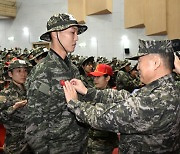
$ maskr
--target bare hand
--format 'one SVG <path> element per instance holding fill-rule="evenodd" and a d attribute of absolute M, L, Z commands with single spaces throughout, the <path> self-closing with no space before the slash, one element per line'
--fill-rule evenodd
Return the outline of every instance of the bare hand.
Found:
<path fill-rule="evenodd" d="M 174 71 L 179 74 L 180 74 L 180 60 L 175 54 L 175 59 L 174 63 L 175 67 Z"/>
<path fill-rule="evenodd" d="M 79 92 L 81 94 L 85 95 L 86 94 L 88 89 L 85 87 L 81 80 L 76 79 L 72 79 L 70 82 L 74 87 L 78 93 Z"/>
<path fill-rule="evenodd" d="M 13 105 L 13 109 L 17 109 L 22 107 L 26 105 L 27 104 L 27 100 L 23 100 L 18 102 L 17 102 Z"/>
<path fill-rule="evenodd" d="M 67 103 L 71 100 L 78 100 L 77 92 L 76 91 L 72 84 L 68 81 L 65 81 L 65 86 L 63 86 L 64 91 Z"/>

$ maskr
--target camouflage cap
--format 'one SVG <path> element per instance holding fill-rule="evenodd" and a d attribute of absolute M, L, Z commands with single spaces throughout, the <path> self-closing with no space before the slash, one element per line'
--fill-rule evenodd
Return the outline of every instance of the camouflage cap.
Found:
<path fill-rule="evenodd" d="M 32 49 L 32 51 L 33 57 L 28 60 L 33 60 L 39 56 L 45 53 L 47 53 L 48 49 L 44 47 L 39 47 Z"/>
<path fill-rule="evenodd" d="M 23 67 L 28 68 L 33 66 L 29 63 L 29 62 L 25 60 L 24 60 L 17 59 L 13 60 L 9 63 L 8 70 L 9 71 L 13 69 Z"/>
<path fill-rule="evenodd" d="M 89 63 L 94 63 L 95 61 L 94 62 L 94 57 L 92 56 L 89 57 L 84 59 L 83 60 L 81 63 L 82 66 L 84 66 Z"/>
<path fill-rule="evenodd" d="M 50 37 L 50 32 L 57 31 L 62 31 L 68 28 L 73 26 L 77 26 L 78 28 L 78 35 L 86 31 L 87 30 L 87 26 L 86 25 L 78 24 L 77 20 L 70 14 L 64 13 L 59 13 L 61 14 L 56 14 L 54 15 L 48 20 L 47 25 L 47 32 L 46 32 L 40 36 L 40 39 L 43 40 L 50 42 L 51 38 Z"/>
<path fill-rule="evenodd" d="M 149 40 L 147 41 L 143 40 L 139 40 L 139 47 L 137 55 L 133 57 L 127 58 L 125 59 L 134 60 L 138 60 L 139 57 L 149 54 L 154 54 L 163 53 L 174 52 L 172 45 L 172 44 L 171 40 Z"/>
<path fill-rule="evenodd" d="M 125 60 L 121 62 L 120 61 L 120 65 L 119 70 L 124 68 L 125 67 L 132 64 L 130 63 L 132 62 L 127 61 L 129 60 Z"/>
<path fill-rule="evenodd" d="M 138 63 L 137 63 L 132 67 L 130 68 L 129 72 L 134 71 L 132 70 L 136 70 L 137 72 L 137 67 Z"/>
<path fill-rule="evenodd" d="M 2 59 L 6 57 L 7 55 L 11 53 L 11 51 L 7 50 L 6 50 L 1 53 L 1 57 Z"/>

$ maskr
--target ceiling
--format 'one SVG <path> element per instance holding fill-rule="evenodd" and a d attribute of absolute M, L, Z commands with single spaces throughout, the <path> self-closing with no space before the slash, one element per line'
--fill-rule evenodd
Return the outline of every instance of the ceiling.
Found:
<path fill-rule="evenodd" d="M 12 18 L 16 17 L 16 0 L 0 0 L 0 19 L 11 18 Z"/>

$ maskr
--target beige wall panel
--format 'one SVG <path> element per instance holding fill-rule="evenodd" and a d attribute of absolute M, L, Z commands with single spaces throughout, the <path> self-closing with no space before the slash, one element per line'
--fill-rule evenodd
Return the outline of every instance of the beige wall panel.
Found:
<path fill-rule="evenodd" d="M 68 13 L 72 14 L 77 20 L 79 23 L 85 23 L 86 13 L 86 9 L 85 11 L 86 5 L 86 0 L 78 0 L 78 3 L 77 0 L 68 0 Z"/>
<path fill-rule="evenodd" d="M 16 17 L 16 6 L 0 5 L 0 16 L 11 17 Z"/>
<path fill-rule="evenodd" d="M 138 27 L 144 27 L 144 7 L 143 3 L 144 5 L 144 0 L 124 0 L 124 20 L 125 28 Z"/>
<path fill-rule="evenodd" d="M 167 0 L 167 21 L 168 33 L 168 37 L 169 39 L 173 39 L 180 38 L 180 0 Z"/>
<path fill-rule="evenodd" d="M 146 28 L 146 35 L 155 35 L 166 34 L 167 32 L 167 20 L 166 16 L 167 12 L 166 5 L 166 0 L 145 0 L 144 7 L 145 26 Z"/>
<path fill-rule="evenodd" d="M 0 0 L 0 5 L 3 4 L 3 5 L 14 6 L 16 5 L 16 0 Z"/>
<path fill-rule="evenodd" d="M 102 14 L 108 14 L 112 13 L 112 0 L 86 0 L 86 13 L 87 15 L 91 15 L 95 14 L 93 15 L 97 14 L 95 15 Z"/>

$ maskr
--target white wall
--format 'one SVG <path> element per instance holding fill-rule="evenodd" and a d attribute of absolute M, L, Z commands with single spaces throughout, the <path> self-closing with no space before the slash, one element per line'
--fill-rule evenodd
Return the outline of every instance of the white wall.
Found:
<path fill-rule="evenodd" d="M 86 47 L 80 47 L 78 44 L 75 50 L 74 54 L 88 56 L 92 55 L 96 57 L 99 56 L 104 56 L 110 59 L 113 57 L 117 57 L 121 60 L 129 56 L 136 54 L 138 49 L 138 39 L 167 39 L 167 36 L 145 36 L 145 30 L 142 28 L 124 29 L 124 0 L 113 0 L 113 13 L 106 15 L 95 15 L 86 17 L 86 22 L 88 29 L 84 34 L 80 35 L 78 43 L 82 43 L 86 43 Z M 17 47 L 32 49 L 32 42 L 38 42 L 40 35 L 46 31 L 46 24 L 48 20 L 53 14 L 67 12 L 68 8 L 67 9 L 68 4 L 67 0 L 17 0 L 17 15 L 15 19 L 0 19 L 0 49 L 6 48 Z M 124 46 L 122 42 L 122 35 L 126 35 L 129 41 L 130 55 L 124 55 Z M 30 34 L 26 36 L 23 33 L 23 27 L 29 27 Z M 14 41 L 9 41 L 8 38 L 10 36 L 14 36 Z M 91 40 L 95 37 L 96 39 Z"/>

